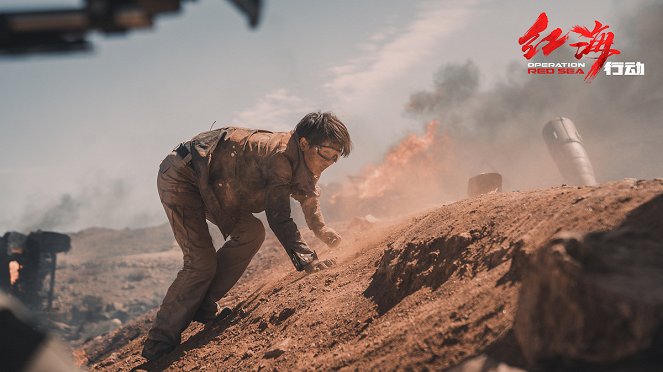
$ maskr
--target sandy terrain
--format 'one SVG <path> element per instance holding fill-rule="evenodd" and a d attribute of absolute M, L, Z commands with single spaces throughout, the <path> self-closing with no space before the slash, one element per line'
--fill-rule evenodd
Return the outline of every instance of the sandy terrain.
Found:
<path fill-rule="evenodd" d="M 663 227 L 648 214 L 636 214 L 634 209 L 663 210 L 663 180 L 641 181 L 628 179 L 593 187 L 559 187 L 543 190 L 485 195 L 424 211 L 400 221 L 382 221 L 372 224 L 360 219 L 338 227 L 346 238 L 342 248 L 330 253 L 318 246 L 325 256 L 336 256 L 340 263 L 329 270 L 308 275 L 294 271 L 273 239 L 268 240 L 242 281 L 220 302 L 234 309 L 233 315 L 204 326 L 194 323 L 185 331 L 182 344 L 174 352 L 152 363 L 146 363 L 139 353 L 154 310 L 129 322 L 115 331 L 88 342 L 75 351 L 80 364 L 94 370 L 205 370 L 392 369 L 398 367 L 439 370 L 455 366 L 467 359 L 482 354 L 508 365 L 522 367 L 524 362 L 512 331 L 522 271 L 529 257 L 557 233 L 564 230 L 581 232 L 608 231 L 626 223 L 661 236 Z M 147 272 L 163 271 L 163 278 L 173 274 L 167 265 L 154 264 Z M 117 287 L 131 282 L 127 277 L 117 276 Z"/>

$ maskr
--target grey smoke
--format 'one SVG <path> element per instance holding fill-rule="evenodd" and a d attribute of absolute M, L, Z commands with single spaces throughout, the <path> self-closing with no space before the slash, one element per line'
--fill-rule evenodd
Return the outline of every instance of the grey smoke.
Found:
<path fill-rule="evenodd" d="M 479 86 L 479 69 L 474 63 L 468 61 L 461 65 L 451 65 L 443 66 L 436 74 L 434 80 L 435 89 L 431 92 L 425 91 L 419 92 L 412 95 L 408 110 L 414 112 L 423 112 L 428 113 L 445 112 L 453 108 L 454 104 L 461 104 L 466 101 L 477 93 Z"/>
<path fill-rule="evenodd" d="M 65 194 L 60 197 L 59 202 L 41 213 L 37 211 L 30 211 L 22 217 L 22 225 L 26 227 L 23 229 L 31 231 L 39 229 L 46 230 L 50 230 L 59 229 L 70 225 L 78 219 L 80 215 L 79 211 L 83 203 L 77 200 L 69 194 Z M 38 218 L 32 222 L 33 216 Z"/>
<path fill-rule="evenodd" d="M 455 189 L 449 191 L 456 196 L 463 194 L 467 178 L 482 171 L 497 171 L 505 175 L 505 187 L 515 189 L 552 186 L 563 182 L 546 151 L 541 135 L 541 130 L 545 122 L 557 116 L 568 116 L 575 122 L 584 140 L 600 182 L 630 177 L 651 178 L 663 176 L 663 89 L 663 74 L 658 66 L 663 59 L 663 49 L 659 48 L 663 31 L 663 4 L 652 4 L 639 9 L 632 17 L 627 17 L 614 27 L 616 46 L 623 53 L 608 60 L 642 62 L 646 65 L 645 77 L 614 77 L 599 75 L 590 85 L 577 76 L 527 76 L 525 58 L 513 63 L 506 73 L 506 78 L 484 92 L 479 89 L 480 71 L 472 61 L 442 66 L 434 79 L 434 86 L 432 90 L 413 93 L 405 110 L 417 118 L 441 120 L 443 130 L 453 138 L 455 145 L 455 170 L 446 176 L 456 179 Z M 565 50 L 559 49 L 546 61 L 576 61 L 573 56 L 574 49 L 567 45 Z M 586 72 L 594 61 L 586 57 L 579 62 L 587 62 Z"/>
<path fill-rule="evenodd" d="M 113 227 L 118 228 L 130 227 L 135 228 L 158 224 L 165 221 L 159 208 L 146 208 L 139 195 L 135 195 L 129 181 L 120 179 L 103 180 L 97 185 L 86 186 L 75 192 L 63 194 L 49 203 L 28 204 L 19 219 L 18 229 L 27 232 L 39 229 L 44 230 L 53 230 L 70 232 L 93 226 Z M 158 205 L 158 199 L 154 202 Z"/>

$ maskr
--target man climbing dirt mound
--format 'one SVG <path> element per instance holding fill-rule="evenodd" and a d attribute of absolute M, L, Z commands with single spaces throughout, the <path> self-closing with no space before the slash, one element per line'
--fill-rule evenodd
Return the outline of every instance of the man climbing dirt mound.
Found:
<path fill-rule="evenodd" d="M 262 222 L 252 214 L 265 211 L 270 226 L 298 271 L 314 272 L 332 265 L 330 260 L 319 261 L 316 252 L 309 248 L 291 217 L 290 196 L 300 202 L 308 226 L 320 240 L 331 246 L 339 245 L 341 238 L 334 230 L 326 226 L 321 212 L 316 184 L 322 172 L 343 156 L 349 155 L 352 145 L 349 134 L 344 124 L 333 113 L 310 113 L 303 118 L 292 132 L 273 133 L 268 131 L 229 127 L 202 133 L 177 147 L 161 163 L 157 183 L 160 197 L 177 242 L 184 253 L 184 266 L 168 290 L 150 331 L 142 353 L 149 360 L 154 360 L 171 351 L 180 343 L 180 334 L 192 320 L 204 323 L 211 321 L 222 312 L 216 304 L 236 283 L 265 239 L 265 231 Z M 216 224 L 228 241 L 216 252 L 207 226 L 206 218 Z"/>

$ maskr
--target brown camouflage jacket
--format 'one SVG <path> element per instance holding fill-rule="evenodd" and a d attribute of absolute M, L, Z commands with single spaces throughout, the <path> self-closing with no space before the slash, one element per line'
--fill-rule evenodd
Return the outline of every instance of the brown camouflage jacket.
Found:
<path fill-rule="evenodd" d="M 317 179 L 309 170 L 299 149 L 296 136 L 293 132 L 275 132 L 229 127 L 201 133 L 191 140 L 192 165 L 198 175 L 201 194 L 210 215 L 226 237 L 230 234 L 240 212 L 256 213 L 265 211 L 269 225 L 292 259 L 295 266 L 299 269 L 315 257 L 315 253 L 307 246 L 291 216 L 290 197 L 300 202 L 308 226 L 317 236 L 325 224 L 321 212 L 318 198 Z"/>

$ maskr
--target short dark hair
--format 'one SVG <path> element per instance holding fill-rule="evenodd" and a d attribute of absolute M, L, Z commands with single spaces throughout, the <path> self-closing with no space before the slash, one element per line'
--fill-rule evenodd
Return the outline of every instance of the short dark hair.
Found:
<path fill-rule="evenodd" d="M 348 131 L 345 125 L 331 112 L 319 113 L 321 112 L 313 112 L 304 116 L 295 127 L 295 134 L 301 138 L 306 138 L 311 145 L 321 145 L 326 139 L 331 142 L 340 146 L 342 156 L 347 157 L 350 153 L 352 149 L 352 142 Z"/>

